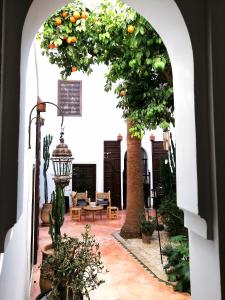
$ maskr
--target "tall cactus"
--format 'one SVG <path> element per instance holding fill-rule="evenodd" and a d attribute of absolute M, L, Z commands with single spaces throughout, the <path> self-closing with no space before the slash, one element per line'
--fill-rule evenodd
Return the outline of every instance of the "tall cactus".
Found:
<path fill-rule="evenodd" d="M 48 202 L 48 188 L 47 175 L 47 171 L 49 167 L 49 163 L 50 157 L 49 148 L 52 142 L 53 136 L 49 134 L 50 135 L 46 135 L 43 139 L 43 156 L 44 164 L 43 168 L 44 184 L 44 196 L 45 204 L 49 203 Z"/>
<path fill-rule="evenodd" d="M 56 191 L 52 193 L 52 209 L 49 215 L 50 219 L 49 233 L 51 237 L 53 244 L 53 245 L 59 240 L 61 236 L 61 233 L 60 229 L 64 222 L 65 206 L 65 204 L 63 188 L 58 185 L 57 185 L 55 190 Z"/>

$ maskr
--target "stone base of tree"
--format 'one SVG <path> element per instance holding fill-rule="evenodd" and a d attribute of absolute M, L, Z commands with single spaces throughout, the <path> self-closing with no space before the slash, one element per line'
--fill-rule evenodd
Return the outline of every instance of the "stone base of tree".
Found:
<path fill-rule="evenodd" d="M 120 236 L 124 238 L 125 239 L 140 238 L 141 236 L 139 229 L 135 230 L 134 229 L 132 226 L 126 226 L 126 223 L 125 226 L 122 227 L 120 232 Z"/>

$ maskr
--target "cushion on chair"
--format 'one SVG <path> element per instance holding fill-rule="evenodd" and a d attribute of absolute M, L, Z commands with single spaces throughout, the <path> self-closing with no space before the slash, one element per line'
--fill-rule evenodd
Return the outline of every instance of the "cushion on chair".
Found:
<path fill-rule="evenodd" d="M 97 202 L 98 205 L 104 205 L 102 206 L 108 205 L 108 200 L 106 199 L 107 200 L 103 199 L 98 199 Z"/>
<path fill-rule="evenodd" d="M 79 200 L 78 198 L 77 202 L 77 206 L 80 207 L 88 205 L 87 204 L 87 202 L 85 200 L 81 199 Z"/>

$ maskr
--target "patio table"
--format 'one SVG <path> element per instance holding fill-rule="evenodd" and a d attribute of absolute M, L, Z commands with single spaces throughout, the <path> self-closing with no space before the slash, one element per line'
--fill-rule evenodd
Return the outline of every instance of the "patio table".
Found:
<path fill-rule="evenodd" d="M 94 222 L 96 212 L 100 212 L 100 216 L 102 220 L 102 214 L 103 206 L 93 206 L 87 205 L 89 206 L 85 206 L 84 205 L 83 210 L 85 210 L 85 219 L 86 217 L 86 213 L 88 212 L 92 212 L 92 218 Z"/>

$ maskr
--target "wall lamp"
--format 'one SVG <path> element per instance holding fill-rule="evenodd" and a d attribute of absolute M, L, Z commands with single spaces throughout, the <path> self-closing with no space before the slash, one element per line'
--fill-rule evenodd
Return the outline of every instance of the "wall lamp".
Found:
<path fill-rule="evenodd" d="M 56 107 L 61 113 L 62 119 L 61 123 L 60 140 L 60 144 L 57 145 L 55 151 L 54 149 L 52 155 L 51 159 L 53 164 L 54 175 L 53 179 L 56 185 L 60 186 L 63 188 L 68 185 L 71 178 L 72 163 L 73 159 L 71 150 L 68 147 L 64 142 L 64 137 L 63 139 L 64 131 L 63 126 L 64 118 L 63 113 L 60 107 L 57 105 L 51 102 L 46 101 L 48 102 L 40 102 L 35 105 L 31 110 L 29 118 L 29 127 L 28 131 L 29 139 L 29 149 L 31 149 L 31 126 L 32 120 L 35 118 L 32 118 L 32 113 L 36 107 L 39 112 L 45 112 L 46 110 L 45 108 L 46 104 L 50 104 Z M 37 125 L 39 121 L 37 116 L 37 118 Z"/>

